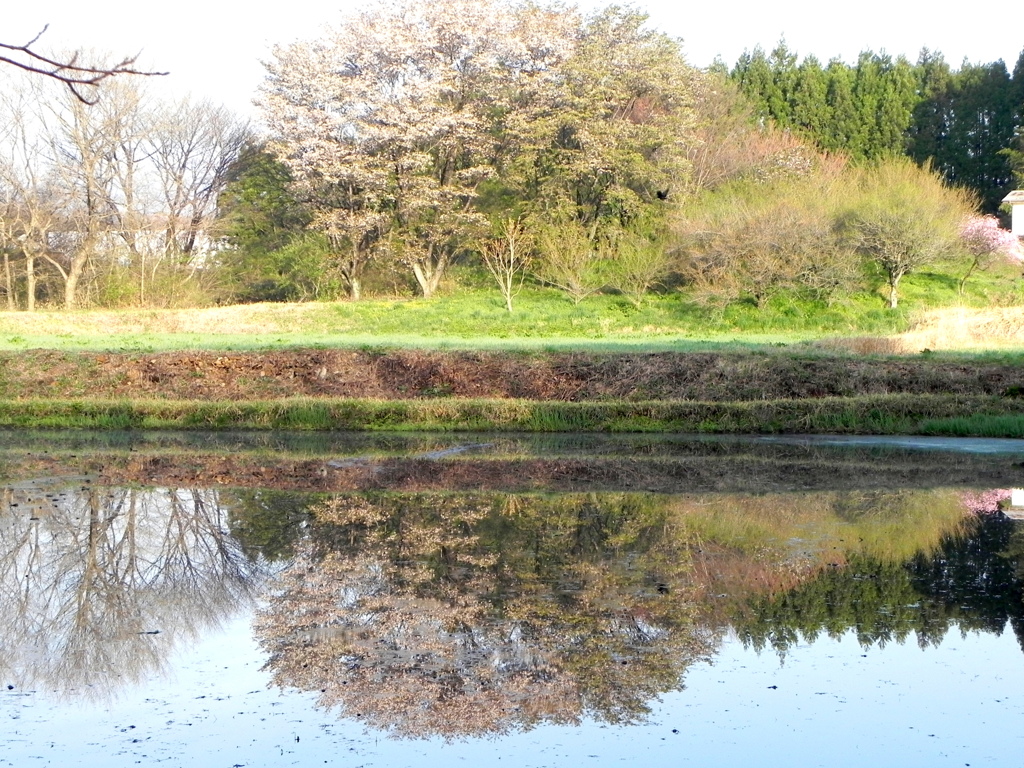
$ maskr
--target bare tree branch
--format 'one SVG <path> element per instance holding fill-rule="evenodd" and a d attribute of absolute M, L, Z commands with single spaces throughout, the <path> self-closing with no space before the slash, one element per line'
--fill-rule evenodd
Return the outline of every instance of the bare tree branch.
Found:
<path fill-rule="evenodd" d="M 0 54 L 0 61 L 29 72 L 49 77 L 65 84 L 79 101 L 85 104 L 94 104 L 96 100 L 88 97 L 83 89 L 97 86 L 106 79 L 118 75 L 162 76 L 168 72 L 143 71 L 135 67 L 138 55 L 124 58 L 115 64 L 108 66 L 93 66 L 79 62 L 79 52 L 74 52 L 68 61 L 60 61 L 41 54 L 32 49 L 49 27 L 47 24 L 34 38 L 22 45 L 14 45 L 0 42 L 0 51 L 11 52 L 7 55 Z"/>

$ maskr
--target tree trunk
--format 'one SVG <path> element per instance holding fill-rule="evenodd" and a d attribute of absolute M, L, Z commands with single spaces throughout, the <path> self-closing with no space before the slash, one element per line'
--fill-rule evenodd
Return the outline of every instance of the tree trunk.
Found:
<path fill-rule="evenodd" d="M 979 266 L 979 257 L 976 256 L 968 270 L 959 281 L 958 293 L 961 297 L 964 295 L 965 285 L 967 281 Z"/>
<path fill-rule="evenodd" d="M 34 265 L 35 256 L 26 255 L 26 310 L 30 312 L 35 311 L 35 301 L 36 281 Z"/>
<path fill-rule="evenodd" d="M 412 263 L 413 271 L 424 298 L 430 298 L 440 285 L 447 263 L 447 254 L 440 256 L 435 263 L 428 258 Z"/>
<path fill-rule="evenodd" d="M 141 306 L 146 306 L 146 272 L 145 255 L 140 253 L 140 259 L 141 263 L 140 267 L 140 289 L 139 302 Z"/>
<path fill-rule="evenodd" d="M 413 272 L 424 298 L 429 298 L 432 292 L 429 279 L 425 271 L 418 262 L 412 265 Z"/>
<path fill-rule="evenodd" d="M 64 305 L 67 310 L 74 309 L 77 304 L 77 294 L 81 276 L 87 263 L 87 259 L 76 255 L 72 260 L 66 276 Z"/>
<path fill-rule="evenodd" d="M 898 304 L 898 285 L 902 276 L 902 273 L 890 277 L 889 284 L 890 289 L 889 302 L 889 309 L 896 309 Z"/>
<path fill-rule="evenodd" d="M 361 251 L 358 244 L 353 244 L 349 256 L 341 260 L 341 274 L 348 287 L 349 297 L 352 301 L 359 301 L 362 294 L 361 275 L 363 267 L 368 260 L 365 252 Z"/>
<path fill-rule="evenodd" d="M 13 283 L 10 265 L 10 259 L 9 255 L 5 250 L 4 257 L 4 267 L 7 311 L 13 311 L 16 309 L 15 298 L 13 292 Z"/>

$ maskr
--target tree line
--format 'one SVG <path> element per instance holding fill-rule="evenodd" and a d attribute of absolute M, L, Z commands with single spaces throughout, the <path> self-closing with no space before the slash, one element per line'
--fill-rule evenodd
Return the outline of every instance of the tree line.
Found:
<path fill-rule="evenodd" d="M 987 212 L 993 212 L 1024 170 L 1020 155 L 1024 114 L 1024 52 L 1010 72 L 1002 60 L 984 64 L 964 63 L 956 70 L 939 53 L 924 49 L 914 64 L 904 57 L 864 50 L 852 65 L 835 58 L 824 65 L 812 55 L 801 59 L 781 41 L 769 54 L 760 48 L 744 53 L 727 73 L 761 117 L 809 138 L 823 150 L 844 153 L 856 161 L 906 154 L 920 164 L 930 163 L 950 183 L 975 191 Z M 727 67 L 718 61 L 716 69 L 725 74 Z"/>
<path fill-rule="evenodd" d="M 799 643 L 813 642 L 823 635 L 838 639 L 853 629 L 862 647 L 907 641 L 913 633 L 919 647 L 938 646 L 954 627 L 964 634 L 970 631 L 1003 634 L 1008 625 L 1024 648 L 1024 618 L 1021 607 L 1021 536 L 1009 519 L 991 512 L 966 521 L 965 530 L 945 534 L 936 553 L 920 553 L 905 562 L 883 560 L 864 554 L 853 555 L 844 568 L 825 570 L 791 590 L 778 594 L 757 596 L 750 600 L 747 613 L 739 612 L 733 625 L 742 642 L 759 650 L 769 647 L 783 655 Z"/>
<path fill-rule="evenodd" d="M 0 130 L 0 287 L 7 310 L 33 310 L 39 302 L 71 308 L 92 305 L 159 305 L 187 302 L 195 296 L 192 286 L 209 279 L 216 248 L 217 199 L 229 169 L 252 134 L 247 125 L 221 106 L 186 99 L 175 102 L 153 100 L 139 80 L 120 79 L 101 82 L 94 103 L 52 82 L 28 79 L 8 81 L 0 91 L 0 109 L 7 118 Z"/>
<path fill-rule="evenodd" d="M 856 65 L 800 63 L 782 45 L 768 57 L 756 50 L 728 74 L 721 66 L 702 71 L 687 65 L 677 41 L 645 27 L 642 13 L 611 7 L 586 18 L 569 9 L 464 0 L 453 13 L 426 2 L 370 7 L 322 40 L 277 49 L 261 99 L 271 138 L 226 198 L 237 221 L 260 219 L 260 226 L 233 230 L 259 258 L 251 297 L 344 290 L 358 299 L 365 279 L 382 276 L 432 296 L 451 264 L 468 257 L 489 271 L 511 312 L 515 295 L 526 280 L 560 289 L 575 303 L 608 289 L 639 305 L 655 286 L 675 285 L 705 302 L 751 301 L 760 307 L 783 290 L 827 301 L 846 292 L 880 284 L 894 308 L 903 276 L 945 257 L 962 259 L 962 281 L 990 262 L 995 247 L 974 258 L 959 236 L 973 212 L 1009 183 L 1010 154 L 998 154 L 1014 137 L 992 115 L 1002 115 L 1021 79 L 1002 78 L 996 95 L 971 83 L 988 81 L 969 66 L 955 73 L 930 53 L 916 69 L 905 60 L 865 54 Z M 972 166 L 927 147 L 923 126 L 917 131 L 913 162 L 905 159 L 912 118 L 943 98 L 958 96 L 943 115 L 942 151 L 961 133 L 975 137 Z M 987 134 L 965 127 L 969 91 Z M 289 240 L 287 220 L 303 219 L 306 235 Z M 965 189 L 967 177 L 986 194 Z"/>
<path fill-rule="evenodd" d="M 918 64 L 867 53 L 856 64 L 800 62 L 784 48 L 746 55 L 730 73 L 721 65 L 705 71 L 687 65 L 679 41 L 647 27 L 643 13 L 613 6 L 586 16 L 574 9 L 505 0 L 407 1 L 366 5 L 320 38 L 275 48 L 257 100 L 264 129 L 260 134 L 216 105 L 152 101 L 138 80 L 104 79 L 92 105 L 41 84 L 4 89 L 9 120 L 0 141 L 0 248 L 6 309 L 33 309 L 36 304 L 155 305 L 359 298 L 365 293 L 433 296 L 456 264 L 468 264 L 494 279 L 509 310 L 526 282 L 558 289 L 576 304 L 604 290 L 640 306 L 652 290 L 678 290 L 703 303 L 751 302 L 761 307 L 782 291 L 825 302 L 852 290 L 882 288 L 895 308 L 902 277 L 938 259 L 960 260 L 962 282 L 1009 249 L 996 236 L 963 241 L 962 227 L 1024 154 L 1013 142 L 1024 78 L 966 66 L 957 72 L 929 53 Z"/>

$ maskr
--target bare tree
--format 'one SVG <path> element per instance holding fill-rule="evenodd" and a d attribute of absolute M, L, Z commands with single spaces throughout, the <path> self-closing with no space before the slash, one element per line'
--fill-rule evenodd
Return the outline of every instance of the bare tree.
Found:
<path fill-rule="evenodd" d="M 157 173 L 162 208 L 166 216 L 164 238 L 165 248 L 189 257 L 195 249 L 201 232 L 209 228 L 216 206 L 217 194 L 226 182 L 229 168 L 246 144 L 253 138 L 251 129 L 226 108 L 206 101 L 196 103 L 186 100 L 158 109 L 149 135 L 150 155 Z"/>
<path fill-rule="evenodd" d="M 482 241 L 480 245 L 481 258 L 498 285 L 504 299 L 508 312 L 513 312 L 513 299 L 520 292 L 531 258 L 532 244 L 523 224 L 513 219 L 505 219 L 499 223 L 495 237 Z"/>
<path fill-rule="evenodd" d="M 64 84 L 79 102 L 86 104 L 95 104 L 97 99 L 90 96 L 91 90 L 109 78 L 119 75 L 136 75 L 149 76 L 166 75 L 166 72 L 145 71 L 135 68 L 138 55 L 123 58 L 114 64 L 91 64 L 84 61 L 80 51 L 75 51 L 68 56 L 57 58 L 42 54 L 33 48 L 48 29 L 48 24 L 26 44 L 18 45 L 0 42 L 0 61 L 28 72 L 50 78 Z"/>
<path fill-rule="evenodd" d="M 28 309 L 34 309 L 36 268 L 45 261 L 44 275 L 62 284 L 63 304 L 68 309 L 97 298 L 119 302 L 179 302 L 183 295 L 195 295 L 195 275 L 212 248 L 217 197 L 226 182 L 228 169 L 250 134 L 248 127 L 222 107 L 186 100 L 170 104 L 150 97 L 139 78 L 100 79 L 89 85 L 96 100 L 81 99 L 81 92 L 54 85 L 58 79 L 27 76 L 11 78 L 0 95 L 0 110 L 10 117 L 0 128 L 0 249 L 3 253 L 3 284 L 9 309 L 15 309 L 23 296 Z"/>
<path fill-rule="evenodd" d="M 40 687 L 60 692 L 87 692 L 95 697 L 113 693 L 117 686 L 140 681 L 161 668 L 177 644 L 190 642 L 208 628 L 250 605 L 265 576 L 265 566 L 246 557 L 239 543 L 228 534 L 228 510 L 215 491 L 180 489 L 132 489 L 69 484 L 58 479 L 39 479 L 0 488 L 0 497 L 6 504 L 33 511 L 31 515 L 4 515 L 0 520 L 0 617 L 6 630 L 0 653 L 0 673 L 23 688 Z"/>
<path fill-rule="evenodd" d="M 63 184 L 73 198 L 69 211 L 67 246 L 61 258 L 49 258 L 64 280 L 64 306 L 69 310 L 79 304 L 79 286 L 95 256 L 109 246 L 109 234 L 123 231 L 131 222 L 125 220 L 126 200 L 134 201 L 134 183 L 126 190 L 117 183 L 131 177 L 118 173 L 118 160 L 126 157 L 126 144 L 135 144 L 133 134 L 142 94 L 135 87 L 105 87 L 104 100 L 94 108 L 75 98 L 66 98 L 66 103 L 52 107 L 52 141 L 56 165 Z M 129 153 L 134 164 L 134 147 Z"/>
<path fill-rule="evenodd" d="M 153 283 L 159 268 L 166 263 L 185 280 L 192 280 L 203 265 L 217 210 L 217 198 L 226 183 L 231 166 L 252 136 L 250 126 L 225 108 L 206 101 L 194 102 L 186 99 L 176 103 L 160 105 L 153 109 L 146 141 L 151 168 L 154 172 L 155 203 L 160 209 L 159 236 L 153 241 L 157 248 L 148 270 L 148 280 Z M 140 264 L 140 301 L 146 301 L 147 265 Z"/>
<path fill-rule="evenodd" d="M 64 247 L 48 258 L 65 283 L 64 304 L 68 309 L 82 303 L 83 281 L 105 269 L 109 285 L 141 302 L 175 301 L 203 264 L 202 256 L 208 255 L 217 196 L 227 180 L 227 171 L 249 136 L 248 127 L 221 107 L 185 100 L 171 105 L 149 99 L 137 81 L 105 82 L 101 101 L 91 107 L 71 97 L 46 102 L 44 120 L 56 174 L 71 200 L 68 206 Z M 173 276 L 156 285 L 159 276 Z"/>
<path fill-rule="evenodd" d="M 32 103 L 38 100 L 39 92 L 36 88 L 14 89 L 0 96 L 0 107 L 10 116 L 0 135 L 0 208 L 0 245 L 4 246 L 4 279 L 7 308 L 12 311 L 18 304 L 10 260 L 13 251 L 23 259 L 25 308 L 29 311 L 35 310 L 37 298 L 37 265 L 49 256 L 51 236 L 61 216 L 64 195 L 53 174 L 51 165 L 40 159 L 47 157 L 48 147 L 33 123 Z"/>

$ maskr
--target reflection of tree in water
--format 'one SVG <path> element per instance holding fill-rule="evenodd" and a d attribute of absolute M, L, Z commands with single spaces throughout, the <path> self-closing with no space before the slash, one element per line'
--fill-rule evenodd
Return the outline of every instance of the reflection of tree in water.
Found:
<path fill-rule="evenodd" d="M 933 558 L 920 557 L 908 565 L 915 588 L 925 596 L 923 608 L 934 615 L 932 626 L 955 625 L 963 631 L 975 630 L 1001 634 L 1009 622 L 1023 650 L 1024 648 L 1024 533 L 1019 522 L 996 515 L 986 515 L 978 518 L 969 536 L 946 541 L 939 555 Z"/>
<path fill-rule="evenodd" d="M 936 548 L 908 559 L 886 560 L 865 552 L 849 559 L 844 567 L 830 569 L 785 594 L 755 598 L 748 609 L 737 614 L 735 624 L 742 640 L 756 648 L 771 647 L 782 654 L 799 641 L 812 641 L 823 633 L 836 638 L 853 629 L 864 646 L 906 641 L 913 635 L 922 647 L 939 644 L 953 626 L 962 632 L 981 631 L 1001 634 L 1009 622 L 1024 649 L 1024 533 L 1016 523 L 996 514 L 981 514 L 969 520 L 961 530 L 947 533 Z"/>
<path fill-rule="evenodd" d="M 294 554 L 294 544 L 311 518 L 310 507 L 323 501 L 326 495 L 322 493 L 303 493 L 265 489 L 236 489 L 221 492 L 221 500 L 231 511 L 230 525 L 232 534 L 239 540 L 244 551 L 253 559 L 262 558 L 272 562 L 291 558 Z"/>
<path fill-rule="evenodd" d="M 709 652 L 730 622 L 742 624 L 750 639 L 759 631 L 781 637 L 787 630 L 757 610 L 798 585 L 822 583 L 863 558 L 898 564 L 919 551 L 935 551 L 946 534 L 960 526 L 967 511 L 959 492 L 938 490 L 665 496 L 633 494 L 567 494 L 559 496 L 488 494 L 355 494 L 335 496 L 315 510 L 314 520 L 257 621 L 257 634 L 271 656 L 268 666 L 277 685 L 320 691 L 321 703 L 376 727 L 411 736 L 461 736 L 524 728 L 543 722 L 576 722 L 586 716 L 617 723 L 642 718 L 653 697 L 679 686 L 688 664 Z"/>
<path fill-rule="evenodd" d="M 458 736 L 499 732 L 546 722 L 576 722 L 586 715 L 613 722 L 632 721 L 646 714 L 650 699 L 678 686 L 686 666 L 709 650 L 710 637 L 693 623 L 694 607 L 685 590 L 672 589 L 690 567 L 685 537 L 671 536 L 664 500 L 625 495 L 540 497 L 435 494 L 419 495 L 337 496 L 318 510 L 319 526 L 279 583 L 279 590 L 257 621 L 257 634 L 272 656 L 268 664 L 276 684 L 320 691 L 321 702 L 378 727 L 409 736 Z"/>
<path fill-rule="evenodd" d="M 701 621 L 723 630 L 750 620 L 751 604 L 760 605 L 824 574 L 843 569 L 860 556 L 884 562 L 903 562 L 921 552 L 936 551 L 945 535 L 958 530 L 968 511 L 959 492 L 948 488 L 922 491 L 810 492 L 763 494 L 720 494 L 674 498 L 674 511 L 694 542 L 694 586 L 701 598 Z"/>
<path fill-rule="evenodd" d="M 142 678 L 160 667 L 177 640 L 194 637 L 203 629 L 216 624 L 251 598 L 260 566 L 246 558 L 227 530 L 227 516 L 216 491 L 101 488 L 86 483 L 68 487 L 43 481 L 24 483 L 0 490 L 0 621 L 4 628 L 0 641 L 0 672 L 10 684 L 69 692 L 103 694 Z"/>

